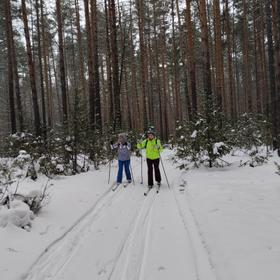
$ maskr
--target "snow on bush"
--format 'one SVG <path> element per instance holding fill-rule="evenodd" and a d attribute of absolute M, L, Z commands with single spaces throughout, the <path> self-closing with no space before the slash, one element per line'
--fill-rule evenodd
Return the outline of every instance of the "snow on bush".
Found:
<path fill-rule="evenodd" d="M 12 224 L 18 227 L 24 228 L 27 229 L 31 226 L 31 220 L 33 220 L 35 216 L 33 212 L 29 209 L 29 206 L 25 203 L 19 200 L 14 200 L 9 203 L 9 209 L 5 206 L 0 206 L 0 226 L 5 228 L 8 224 Z"/>
<path fill-rule="evenodd" d="M 275 163 L 277 169 L 276 174 L 280 175 L 280 164 L 276 162 Z"/>
<path fill-rule="evenodd" d="M 219 143 L 215 143 L 213 146 L 213 154 L 216 155 L 222 155 L 224 154 L 224 150 L 227 149 L 228 149 L 228 145 L 227 145 L 223 142 L 217 142 Z"/>

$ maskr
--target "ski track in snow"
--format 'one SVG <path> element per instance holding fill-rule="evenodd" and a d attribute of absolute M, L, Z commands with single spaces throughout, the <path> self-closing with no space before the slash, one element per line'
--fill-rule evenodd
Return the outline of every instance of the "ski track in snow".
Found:
<path fill-rule="evenodd" d="M 217 273 L 216 275 L 215 267 L 211 259 L 211 254 L 208 248 L 204 238 L 199 228 L 199 226 L 196 220 L 187 198 L 187 194 L 184 194 L 183 197 L 184 199 L 181 203 L 175 192 L 174 183 L 171 186 L 171 191 L 173 195 L 178 211 L 180 217 L 184 225 L 186 231 L 187 237 L 190 241 L 192 252 L 194 258 L 196 274 L 197 280 L 218 280 Z M 187 181 L 182 180 L 184 185 L 187 185 Z"/>
<path fill-rule="evenodd" d="M 43 252 L 33 264 L 30 269 L 26 276 L 24 276 L 21 278 L 28 280 L 53 279 L 67 264 L 75 253 L 83 239 L 87 233 L 87 231 L 94 222 L 99 217 L 106 208 L 110 207 L 117 198 L 121 192 L 120 188 L 114 192 L 112 192 L 112 188 L 109 188 L 94 204 L 86 213 L 82 216 L 60 237 L 51 243 Z"/>
<path fill-rule="evenodd" d="M 33 264 L 27 274 L 22 277 L 22 279 L 29 280 L 45 280 L 60 279 L 59 277 L 69 264 L 78 251 L 86 237 L 90 235 L 90 230 L 93 226 L 95 222 L 106 215 L 106 209 L 109 209 L 117 200 L 125 197 L 125 193 L 121 185 L 113 193 L 110 187 L 81 218 L 68 230 L 64 234 L 49 245 Z M 152 229 L 154 201 L 160 199 L 161 191 L 157 195 L 154 187 L 143 200 L 136 212 L 131 224 L 127 227 L 125 236 L 120 242 L 117 250 L 110 261 L 106 260 L 105 268 L 108 272 L 106 279 L 111 280 L 145 280 L 145 272 L 150 240 L 150 234 Z M 191 208 L 186 194 L 176 193 L 177 179 L 176 182 L 172 182 L 170 190 L 167 187 L 163 190 L 170 193 L 174 204 L 169 206 L 175 208 L 186 232 L 185 236 L 186 240 L 190 245 L 191 252 L 188 253 L 192 256 L 196 280 L 218 280 L 214 265 L 211 260 L 211 256 L 197 222 Z M 169 169 L 173 169 L 174 173 L 174 167 L 170 164 Z M 180 175 L 176 178 L 182 178 Z"/>
<path fill-rule="evenodd" d="M 133 223 L 130 228 L 129 235 L 123 243 L 119 252 L 116 258 L 116 261 L 113 267 L 109 276 L 108 280 L 132 280 L 141 279 L 141 273 L 144 267 L 145 255 L 148 245 L 149 232 L 151 224 L 152 213 L 153 203 L 155 199 L 155 190 L 153 189 L 145 199 Z"/>

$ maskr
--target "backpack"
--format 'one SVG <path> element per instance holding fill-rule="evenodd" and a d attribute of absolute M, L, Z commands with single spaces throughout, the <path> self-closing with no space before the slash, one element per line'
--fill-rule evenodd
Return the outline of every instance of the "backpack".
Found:
<path fill-rule="evenodd" d="M 146 139 L 144 147 L 146 150 L 147 147 L 148 139 Z M 155 141 L 156 139 L 156 146 L 158 143 L 158 139 L 156 137 Z"/>

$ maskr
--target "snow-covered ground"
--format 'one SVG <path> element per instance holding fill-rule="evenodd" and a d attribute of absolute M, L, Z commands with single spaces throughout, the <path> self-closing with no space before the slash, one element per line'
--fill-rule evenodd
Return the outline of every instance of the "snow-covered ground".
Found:
<path fill-rule="evenodd" d="M 169 280 L 173 279 L 206 280 L 278 280 L 280 273 L 280 176 L 275 174 L 274 160 L 279 161 L 276 157 L 271 159 L 268 164 L 260 167 L 239 167 L 239 157 L 228 157 L 227 160 L 233 162 L 231 167 L 183 171 L 178 169 L 168 158 L 172 156 L 172 152 L 164 151 L 163 160 L 170 184 L 168 188 L 162 171 L 163 185 L 158 195 L 153 189 L 146 198 L 143 194 L 146 187 L 140 184 L 140 158 L 132 158 L 132 164 L 135 182 L 126 188 L 120 187 L 113 193 L 107 183 L 108 175 L 108 167 L 71 177 L 60 177 L 52 182 L 50 202 L 32 222 L 31 232 L 10 225 L 0 229 L 0 271 L 1 279 L 7 280 L 24 279 L 32 280 L 48 279 L 67 280 L 86 279 L 103 280 L 107 279 L 118 280 Z M 31 188 L 44 183 L 42 177 L 37 183 L 26 182 L 26 187 Z M 116 175 L 117 166 L 114 162 L 112 176 Z M 146 166 L 144 162 L 144 178 L 146 178 Z"/>

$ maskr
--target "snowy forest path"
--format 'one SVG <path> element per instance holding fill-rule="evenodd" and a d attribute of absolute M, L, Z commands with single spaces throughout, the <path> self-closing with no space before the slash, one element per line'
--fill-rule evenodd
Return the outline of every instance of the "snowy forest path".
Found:
<path fill-rule="evenodd" d="M 164 181 L 159 195 L 154 189 L 144 198 L 143 193 L 143 185 L 139 184 L 140 179 L 140 159 L 134 158 L 133 163 L 136 185 L 131 184 L 126 188 L 120 187 L 114 192 L 109 188 L 75 227 L 48 248 L 35 263 L 25 279 L 32 280 L 50 279 L 55 280 L 87 279 L 114 280 L 167 280 L 171 279 L 210 280 L 217 279 L 200 235 L 185 199 L 175 188 L 179 183 L 181 173 L 172 165 L 171 161 L 163 160 L 172 186 L 170 190 Z"/>
<path fill-rule="evenodd" d="M 75 252 L 85 234 L 87 234 L 88 227 L 94 223 L 101 215 L 103 215 L 102 211 L 111 206 L 118 198 L 121 194 L 121 192 L 117 191 L 113 193 L 109 187 L 108 189 L 93 205 L 87 212 L 83 215 L 61 236 L 57 239 L 52 242 L 44 251 L 34 263 L 25 279 L 39 279 L 52 279 L 69 261 Z"/>

